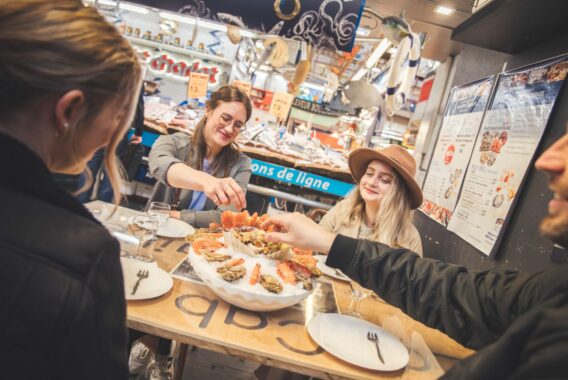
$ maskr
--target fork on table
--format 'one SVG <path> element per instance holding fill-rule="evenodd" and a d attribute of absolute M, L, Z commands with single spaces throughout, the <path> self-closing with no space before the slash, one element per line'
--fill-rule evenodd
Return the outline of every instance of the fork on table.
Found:
<path fill-rule="evenodd" d="M 141 281 L 141 280 L 145 279 L 149 277 L 149 272 L 150 271 L 141 269 L 141 270 L 138 271 L 137 275 L 138 279 L 135 284 L 132 291 L 131 295 L 134 295 L 136 292 L 138 288 Z"/>
<path fill-rule="evenodd" d="M 377 353 L 380 360 L 384 365 L 385 363 L 379 345 L 379 340 L 377 335 L 375 332 L 369 331 L 367 334 L 367 339 L 370 341 L 374 342 L 376 347 Z"/>

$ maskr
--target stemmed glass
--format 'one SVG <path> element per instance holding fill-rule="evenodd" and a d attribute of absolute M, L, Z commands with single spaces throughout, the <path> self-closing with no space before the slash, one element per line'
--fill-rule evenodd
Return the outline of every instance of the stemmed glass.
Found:
<path fill-rule="evenodd" d="M 163 227 L 166 223 L 170 215 L 171 207 L 169 204 L 161 202 L 151 202 L 148 211 L 148 215 L 156 217 L 158 219 L 159 227 Z"/>
<path fill-rule="evenodd" d="M 140 215 L 134 217 L 133 224 L 133 234 L 138 239 L 139 243 L 136 253 L 136 258 L 140 260 L 149 262 L 153 261 L 153 254 L 154 242 L 156 238 L 159 223 L 158 218 L 150 215 Z"/>
<path fill-rule="evenodd" d="M 371 290 L 364 288 L 354 282 L 350 282 L 352 293 L 352 297 L 347 314 L 354 316 L 361 319 L 361 315 L 359 311 L 360 304 L 362 300 L 368 297 L 372 294 Z"/>

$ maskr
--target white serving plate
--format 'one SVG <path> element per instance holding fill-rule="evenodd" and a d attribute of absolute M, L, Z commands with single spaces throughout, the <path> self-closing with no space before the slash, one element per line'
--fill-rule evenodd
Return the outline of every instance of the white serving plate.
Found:
<path fill-rule="evenodd" d="M 230 248 L 224 248 L 217 251 L 220 253 L 226 253 L 236 258 L 241 257 L 245 258 L 245 265 L 247 269 L 247 273 L 242 279 L 232 282 L 228 282 L 222 279 L 215 269 L 224 263 L 208 263 L 201 255 L 197 255 L 191 248 L 189 250 L 188 259 L 195 271 L 206 285 L 216 294 L 225 301 L 241 308 L 254 311 L 270 311 L 282 309 L 299 303 L 311 294 L 311 292 L 301 288 L 301 284 L 292 285 L 286 284 L 280 279 L 276 273 L 276 266 L 279 261 L 271 260 L 260 257 L 252 257 L 241 253 L 235 252 Z M 257 262 L 261 262 L 261 274 L 270 274 L 279 280 L 283 286 L 283 291 L 279 294 L 270 293 L 258 283 L 253 286 L 249 286 L 249 279 L 253 268 Z"/>

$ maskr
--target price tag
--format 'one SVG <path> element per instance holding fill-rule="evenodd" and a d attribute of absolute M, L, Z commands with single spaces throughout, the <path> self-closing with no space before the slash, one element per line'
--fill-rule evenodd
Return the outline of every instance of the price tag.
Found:
<path fill-rule="evenodd" d="M 286 119 L 288 115 L 294 96 L 291 94 L 279 92 L 275 92 L 270 106 L 269 113 L 275 116 L 279 119 Z"/>
<path fill-rule="evenodd" d="M 207 88 L 209 80 L 209 74 L 191 72 L 190 74 L 188 86 L 187 98 L 196 98 L 205 97 L 207 93 Z"/>
<path fill-rule="evenodd" d="M 237 87 L 241 90 L 248 96 L 250 96 L 251 87 L 251 83 L 246 81 L 235 80 L 233 83 L 233 85 Z"/>

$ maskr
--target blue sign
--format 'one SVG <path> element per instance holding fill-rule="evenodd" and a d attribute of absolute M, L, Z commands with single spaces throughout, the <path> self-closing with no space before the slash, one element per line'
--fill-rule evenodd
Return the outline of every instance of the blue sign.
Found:
<path fill-rule="evenodd" d="M 283 182 L 321 192 L 344 197 L 353 189 L 354 185 L 352 184 L 294 169 L 265 162 L 260 160 L 252 159 L 252 174 L 278 181 Z"/>

